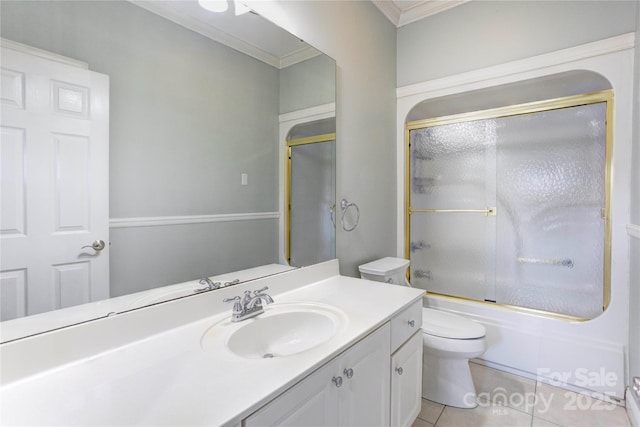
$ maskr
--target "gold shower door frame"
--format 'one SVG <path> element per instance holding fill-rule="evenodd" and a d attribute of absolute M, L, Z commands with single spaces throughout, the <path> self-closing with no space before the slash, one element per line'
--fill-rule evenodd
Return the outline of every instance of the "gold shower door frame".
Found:
<path fill-rule="evenodd" d="M 411 148 L 410 131 L 450 124 L 508 117 L 600 103 L 606 103 L 605 156 L 605 205 L 602 209 L 602 217 L 605 222 L 604 227 L 603 312 L 607 308 L 610 302 L 611 278 L 611 225 L 610 212 L 612 180 L 613 116 L 613 90 L 605 90 L 590 93 L 482 110 L 414 121 L 405 124 L 405 200 L 404 217 L 405 231 L 404 235 L 405 251 L 405 258 L 410 259 L 410 216 L 417 213 L 425 213 L 444 214 L 453 212 L 475 214 L 494 215 L 498 214 L 495 207 L 483 207 L 478 209 L 462 210 L 415 209 L 411 206 Z M 580 321 L 591 320 L 547 311 L 491 302 L 481 301 L 464 297 L 439 294 L 427 291 L 431 294 L 498 306 L 513 310 L 539 314 L 551 317 Z M 409 280 L 410 271 L 406 272 Z"/>
<path fill-rule="evenodd" d="M 292 147 L 302 145 L 327 142 L 336 140 L 336 133 L 328 133 L 330 134 L 325 134 L 289 140 L 287 142 L 286 152 L 285 191 L 285 256 L 288 263 L 291 264 L 291 175 Z"/>

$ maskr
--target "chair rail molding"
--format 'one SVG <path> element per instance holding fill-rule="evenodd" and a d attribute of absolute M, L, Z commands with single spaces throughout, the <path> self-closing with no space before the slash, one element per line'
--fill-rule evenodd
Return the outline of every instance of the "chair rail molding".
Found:
<path fill-rule="evenodd" d="M 108 221 L 110 229 L 117 228 L 131 228 L 138 227 L 161 226 L 208 223 L 217 222 L 246 221 L 269 219 L 277 219 L 281 216 L 279 212 L 258 212 L 254 213 L 242 213 L 222 214 L 200 215 L 176 216 L 148 217 L 112 218 Z"/>

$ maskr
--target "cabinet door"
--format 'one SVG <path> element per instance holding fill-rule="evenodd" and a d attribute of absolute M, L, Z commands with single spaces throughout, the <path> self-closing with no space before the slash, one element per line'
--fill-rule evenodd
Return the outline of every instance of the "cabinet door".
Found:
<path fill-rule="evenodd" d="M 243 421 L 243 427 L 290 426 L 338 426 L 338 420 L 336 411 L 338 395 L 338 388 L 332 380 L 334 374 L 337 370 L 337 363 L 331 362 L 312 374 Z"/>
<path fill-rule="evenodd" d="M 401 427 L 410 426 L 419 414 L 421 406 L 422 364 L 422 356 L 423 350 L 422 333 L 418 331 L 401 347 L 393 355 L 391 359 L 391 425 L 395 427 Z"/>
<path fill-rule="evenodd" d="M 344 379 L 343 385 L 339 390 L 338 409 L 340 426 L 389 426 L 390 417 L 390 380 L 389 376 L 390 356 L 390 327 L 388 323 L 350 349 L 338 360 L 339 368 L 339 373 Z"/>

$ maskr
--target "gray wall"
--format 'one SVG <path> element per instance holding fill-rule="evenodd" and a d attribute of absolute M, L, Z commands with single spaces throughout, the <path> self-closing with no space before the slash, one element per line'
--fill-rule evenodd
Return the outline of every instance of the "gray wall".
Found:
<path fill-rule="evenodd" d="M 640 376 L 640 250 L 640 239 L 631 237 L 630 242 L 631 269 L 630 280 L 630 296 L 629 300 L 630 308 L 629 335 L 629 382 L 633 376 Z M 635 70 L 636 79 L 634 89 L 634 102 L 633 153 L 633 169 L 631 203 L 631 222 L 640 227 L 640 71 L 640 3 L 636 10 L 636 25 Z"/>
<path fill-rule="evenodd" d="M 394 255 L 396 238 L 395 189 L 395 96 L 396 28 L 368 1 L 283 1 L 271 2 L 249 1 L 250 5 L 263 15 L 335 59 L 337 66 L 337 139 L 336 146 L 337 168 L 337 200 L 345 198 L 358 204 L 361 214 L 359 226 L 349 233 L 337 228 L 337 256 L 340 260 L 341 274 L 358 276 L 357 266 L 378 257 Z"/>
<path fill-rule="evenodd" d="M 336 74 L 336 62 L 327 55 L 320 55 L 313 58 L 291 65 L 280 70 L 280 110 L 281 114 L 335 102 Z"/>
<path fill-rule="evenodd" d="M 638 2 L 630 1 L 473 1 L 400 28 L 398 32 L 398 87 L 538 55 L 630 32 L 635 31 L 635 9 Z"/>
<path fill-rule="evenodd" d="M 110 218 L 262 212 L 278 211 L 278 150 L 279 74 L 277 69 L 199 35 L 127 2 L 103 1 L 43 2 L 2 2 L 1 36 L 6 38 L 87 62 L 90 69 L 110 76 Z M 277 220 L 260 220 L 242 227 L 232 223 L 213 223 L 208 225 L 115 229 L 111 232 L 111 270 L 112 296 L 152 287 L 278 261 Z M 240 186 L 242 172 L 248 174 L 249 186 Z"/>

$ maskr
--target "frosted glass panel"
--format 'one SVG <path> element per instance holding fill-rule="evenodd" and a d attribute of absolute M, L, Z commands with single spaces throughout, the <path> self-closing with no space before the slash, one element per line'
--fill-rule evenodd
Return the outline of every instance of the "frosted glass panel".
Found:
<path fill-rule="evenodd" d="M 294 266 L 306 266 L 335 258 L 335 229 L 331 215 L 331 208 L 335 203 L 335 141 L 324 142 L 301 145 L 291 147 L 291 200 L 290 233 L 291 257 L 290 264 Z"/>
<path fill-rule="evenodd" d="M 428 209 L 481 209 L 486 207 L 487 156 L 495 157 L 495 125 L 491 120 L 452 124 L 411 131 L 411 200 L 413 208 Z"/>
<path fill-rule="evenodd" d="M 453 213 L 441 214 L 437 213 L 411 214 L 411 285 L 432 292 L 481 300 L 493 298 L 493 281 L 486 282 L 487 263 L 490 257 L 486 246 L 489 232 L 488 222 L 494 220 L 481 214 Z"/>
<path fill-rule="evenodd" d="M 498 210 L 496 274 L 498 278 L 496 293 L 498 302 L 589 318 L 595 317 L 603 310 L 604 221 L 601 217 L 601 210 L 605 205 L 605 122 L 606 104 L 600 103 L 501 119 L 498 122 L 497 182 Z"/>
<path fill-rule="evenodd" d="M 413 173 L 411 184 L 411 206 L 416 211 L 411 216 L 411 285 L 433 292 L 481 300 L 494 299 L 493 258 L 495 239 L 495 218 L 479 213 L 464 212 L 460 213 L 441 212 L 435 213 L 416 212 L 421 209 L 438 210 L 482 210 L 495 205 L 495 123 L 489 120 L 445 125 L 411 131 L 411 165 Z"/>

